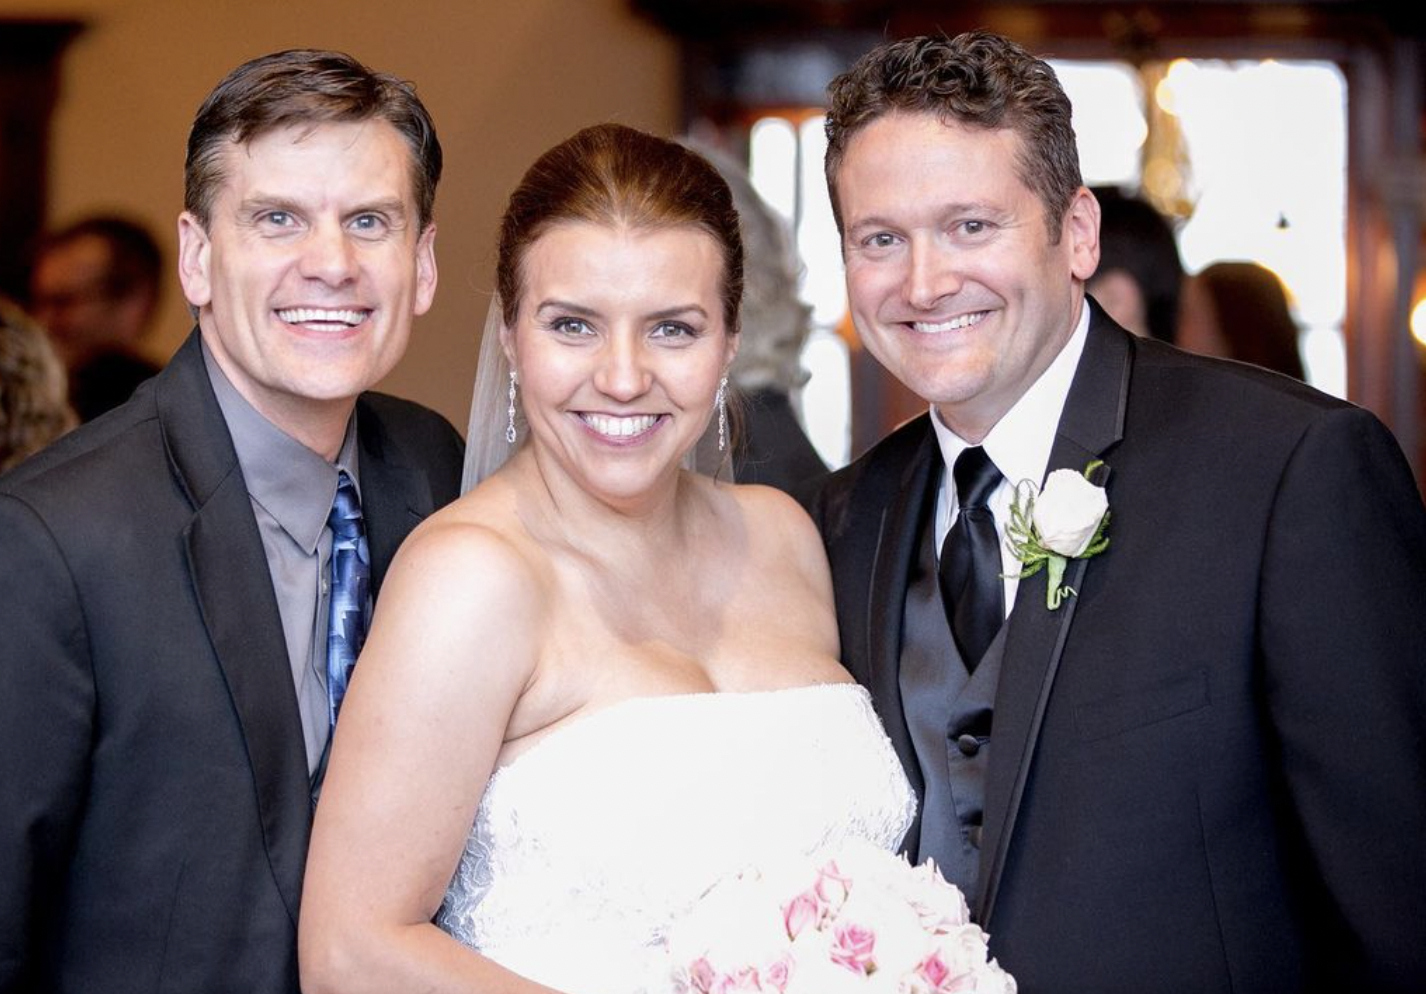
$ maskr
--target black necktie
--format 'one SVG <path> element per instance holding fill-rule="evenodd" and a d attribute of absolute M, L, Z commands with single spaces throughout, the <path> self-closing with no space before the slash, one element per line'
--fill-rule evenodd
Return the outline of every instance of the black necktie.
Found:
<path fill-rule="evenodd" d="M 972 447 L 963 451 L 956 461 L 953 472 L 960 512 L 945 539 L 939 565 L 939 578 L 944 607 L 957 645 L 967 668 L 973 670 L 994 638 L 1004 620 L 1002 564 L 994 518 L 987 501 L 1000 483 L 1002 475 L 981 447 Z"/>

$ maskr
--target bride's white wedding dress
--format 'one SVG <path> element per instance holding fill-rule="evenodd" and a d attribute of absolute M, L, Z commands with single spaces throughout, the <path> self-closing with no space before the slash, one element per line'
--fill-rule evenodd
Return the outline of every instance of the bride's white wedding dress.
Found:
<path fill-rule="evenodd" d="M 525 977 L 573 994 L 632 994 L 643 989 L 666 926 L 717 880 L 738 870 L 860 838 L 894 849 L 914 817 L 914 796 L 863 688 L 853 684 L 831 684 L 755 693 L 713 693 L 639 698 L 615 704 L 553 732 L 492 776 L 436 923 L 456 938 Z"/>

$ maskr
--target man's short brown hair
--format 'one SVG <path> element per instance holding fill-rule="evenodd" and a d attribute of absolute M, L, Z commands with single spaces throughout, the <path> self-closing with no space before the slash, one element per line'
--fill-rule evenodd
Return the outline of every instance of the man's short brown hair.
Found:
<path fill-rule="evenodd" d="M 340 52 L 298 49 L 263 56 L 237 67 L 214 88 L 197 113 L 188 141 L 185 171 L 185 209 L 207 228 L 214 196 L 223 179 L 219 155 L 229 141 L 242 145 L 273 130 L 294 126 L 383 120 L 392 125 L 407 143 L 412 157 L 413 190 L 421 229 L 427 229 L 433 218 L 435 192 L 442 170 L 442 152 L 431 118 L 410 83 L 387 74 L 374 72 L 350 56 Z"/>

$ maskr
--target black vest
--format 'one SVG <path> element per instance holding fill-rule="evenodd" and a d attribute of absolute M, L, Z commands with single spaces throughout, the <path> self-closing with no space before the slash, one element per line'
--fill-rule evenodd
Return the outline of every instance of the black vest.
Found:
<path fill-rule="evenodd" d="M 984 791 L 994 704 L 1007 626 L 1003 625 L 973 673 L 969 672 L 953 640 L 939 590 L 934 539 L 934 489 L 926 501 L 917 555 L 912 564 L 904 607 L 899 682 L 905 717 L 925 785 L 921 806 L 919 840 L 913 840 L 919 860 L 933 859 L 945 878 L 962 889 L 973 912 L 979 873 Z"/>

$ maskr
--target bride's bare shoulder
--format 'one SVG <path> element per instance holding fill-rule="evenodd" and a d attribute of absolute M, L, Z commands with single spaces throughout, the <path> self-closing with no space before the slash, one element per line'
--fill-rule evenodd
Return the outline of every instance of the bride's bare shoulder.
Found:
<path fill-rule="evenodd" d="M 538 544 L 529 536 L 517 513 L 514 492 L 494 478 L 428 517 L 410 534 L 400 548 L 392 567 L 393 580 L 446 586 L 450 593 L 465 599 L 509 604 L 512 599 L 538 599 L 546 581 L 547 561 Z"/>
<path fill-rule="evenodd" d="M 815 532 L 815 527 L 805 509 L 793 498 L 783 491 L 769 486 L 757 484 L 716 484 L 718 490 L 725 492 L 734 500 L 753 526 L 777 529 L 793 528 L 797 532 Z"/>
<path fill-rule="evenodd" d="M 756 548 L 767 550 L 779 558 L 794 556 L 798 562 L 819 568 L 824 559 L 823 545 L 815 525 L 803 507 L 783 491 L 768 486 L 753 484 L 715 484 L 717 491 L 726 495 L 736 508 L 738 516 Z"/>

